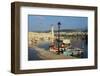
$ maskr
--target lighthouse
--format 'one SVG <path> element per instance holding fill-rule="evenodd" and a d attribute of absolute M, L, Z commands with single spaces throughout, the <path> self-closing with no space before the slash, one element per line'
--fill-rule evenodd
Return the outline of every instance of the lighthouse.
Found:
<path fill-rule="evenodd" d="M 52 43 L 54 42 L 54 26 L 52 24 L 51 29 L 51 31 Z"/>

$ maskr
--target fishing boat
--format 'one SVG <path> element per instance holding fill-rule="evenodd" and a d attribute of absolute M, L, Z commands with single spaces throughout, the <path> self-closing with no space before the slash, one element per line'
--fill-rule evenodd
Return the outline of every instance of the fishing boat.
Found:
<path fill-rule="evenodd" d="M 61 54 L 68 56 L 81 56 L 81 54 L 85 51 L 83 49 L 79 48 L 75 48 L 71 47 L 71 40 L 69 39 L 65 39 L 61 40 L 60 37 L 60 27 L 61 23 L 59 21 L 58 24 L 58 37 L 59 38 L 55 39 L 54 34 L 54 30 L 53 25 L 51 29 L 52 38 L 52 42 L 49 48 L 49 51 L 53 52 L 60 55 Z"/>

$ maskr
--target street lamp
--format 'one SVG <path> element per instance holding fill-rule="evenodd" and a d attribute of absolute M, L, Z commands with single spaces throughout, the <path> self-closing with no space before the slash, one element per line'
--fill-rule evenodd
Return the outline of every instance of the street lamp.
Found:
<path fill-rule="evenodd" d="M 60 54 L 60 27 L 61 23 L 59 21 L 58 23 L 58 54 Z"/>

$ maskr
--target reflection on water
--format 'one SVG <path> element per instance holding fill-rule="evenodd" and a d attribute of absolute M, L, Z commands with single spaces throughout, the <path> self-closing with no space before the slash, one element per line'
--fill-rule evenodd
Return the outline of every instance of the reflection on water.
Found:
<path fill-rule="evenodd" d="M 41 43 L 37 45 L 39 48 L 43 48 L 48 51 L 49 50 L 50 42 L 43 42 L 45 43 Z"/>
<path fill-rule="evenodd" d="M 86 41 L 87 40 L 83 40 L 79 39 L 80 40 L 72 40 L 72 47 L 76 48 L 80 48 L 84 49 L 84 51 L 82 55 L 81 54 L 81 58 L 88 58 L 88 45 Z"/>
<path fill-rule="evenodd" d="M 36 50 L 32 48 L 28 48 L 28 60 L 41 60 L 41 59 L 38 55 L 37 51 L 34 51 Z"/>

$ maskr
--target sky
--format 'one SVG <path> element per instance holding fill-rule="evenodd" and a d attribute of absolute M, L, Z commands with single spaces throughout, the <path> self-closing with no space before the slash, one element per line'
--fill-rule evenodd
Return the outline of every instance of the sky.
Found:
<path fill-rule="evenodd" d="M 57 25 L 59 21 L 61 23 L 61 27 L 60 25 L 61 29 L 87 29 L 88 23 L 88 17 L 79 17 L 75 16 L 77 17 L 73 16 L 53 16 L 39 15 L 28 15 L 28 30 L 29 32 L 42 31 L 46 31 L 51 29 L 51 26 L 54 26 L 54 29 L 57 30 L 58 25 Z"/>

